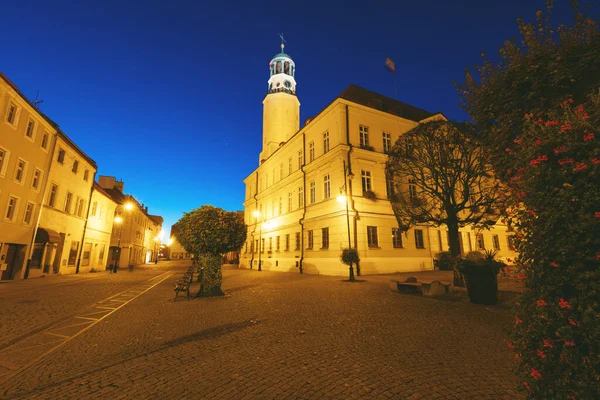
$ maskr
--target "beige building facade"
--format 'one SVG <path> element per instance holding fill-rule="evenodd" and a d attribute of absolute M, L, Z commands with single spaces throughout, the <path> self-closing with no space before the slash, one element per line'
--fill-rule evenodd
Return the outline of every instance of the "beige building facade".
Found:
<path fill-rule="evenodd" d="M 56 125 L 34 107 L 11 81 L 0 73 L 0 276 L 2 280 L 21 279 L 25 277 L 29 260 L 31 259 L 34 248 L 33 243 L 44 195 L 44 190 L 49 171 L 53 148 L 57 132 Z"/>
<path fill-rule="evenodd" d="M 35 241 L 35 251 L 29 276 L 35 276 L 43 274 L 69 274 L 79 272 L 81 261 L 84 239 L 84 231 L 86 224 L 97 166 L 98 165 L 59 129 L 53 153 L 49 177 L 45 191 L 45 197 Z"/>
<path fill-rule="evenodd" d="M 436 253 L 448 249 L 447 230 L 426 225 L 417 226 L 404 233 L 400 232 L 389 199 L 393 185 L 385 176 L 386 153 L 400 136 L 428 118 L 444 117 L 351 85 L 322 111 L 300 128 L 299 119 L 299 103 L 296 98 L 294 74 L 295 66 L 290 57 L 282 51 L 272 59 L 263 118 L 263 145 L 258 168 L 244 180 L 246 187 L 244 216 L 248 229 L 248 238 L 240 255 L 241 267 L 285 271 L 300 270 L 308 274 L 347 275 L 347 267 L 340 262 L 342 248 L 356 248 L 361 259 L 360 268 L 362 274 L 387 273 L 405 271 L 431 270 Z M 491 231 L 476 232 L 467 228 L 460 230 L 464 252 L 483 246 L 487 249 L 498 248 L 500 257 L 515 257 L 506 227 L 499 224 Z"/>
<path fill-rule="evenodd" d="M 111 237 L 114 220 L 114 215 L 117 205 L 110 195 L 102 189 L 98 183 L 94 182 L 87 222 L 85 229 L 80 267 L 80 272 L 88 272 L 92 270 L 100 271 L 108 268 L 108 260 Z"/>
<path fill-rule="evenodd" d="M 138 202 L 133 196 L 123 193 L 125 182 L 117 181 L 115 177 L 107 176 L 100 176 L 98 182 L 100 186 L 113 200 L 116 204 L 113 227 L 112 228 L 108 264 L 124 268 L 151 262 L 155 262 L 160 248 L 160 233 L 162 229 L 162 217 L 148 214 L 148 208 Z"/>

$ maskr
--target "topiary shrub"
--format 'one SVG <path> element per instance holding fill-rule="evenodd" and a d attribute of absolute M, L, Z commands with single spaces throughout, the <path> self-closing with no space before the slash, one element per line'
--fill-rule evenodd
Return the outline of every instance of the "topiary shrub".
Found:
<path fill-rule="evenodd" d="M 530 289 L 520 297 L 514 318 L 514 327 L 508 347 L 514 351 L 523 390 L 532 398 L 557 399 L 583 399 L 600 398 L 600 282 L 600 148 L 597 135 L 600 130 L 600 98 L 596 96 L 586 105 L 574 105 L 572 100 L 567 100 L 554 110 L 544 114 L 526 114 L 523 132 L 505 152 L 506 175 L 510 178 L 510 189 L 506 194 L 506 205 L 510 224 L 517 228 L 516 247 L 520 255 L 517 260 L 518 276 Z"/>
<path fill-rule="evenodd" d="M 359 263 L 360 259 L 357 250 L 352 248 L 346 248 L 342 250 L 341 258 L 341 262 L 349 266 L 349 278 L 350 282 L 355 280 L 354 275 L 353 265 Z"/>
<path fill-rule="evenodd" d="M 437 253 L 436 258 L 438 262 L 439 269 L 442 270 L 449 271 L 453 270 L 455 262 L 455 261 L 450 252 L 446 251 L 442 251 L 442 252 Z"/>

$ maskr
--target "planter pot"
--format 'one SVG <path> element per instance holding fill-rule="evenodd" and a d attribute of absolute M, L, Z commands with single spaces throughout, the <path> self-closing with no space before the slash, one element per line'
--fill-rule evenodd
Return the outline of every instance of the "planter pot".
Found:
<path fill-rule="evenodd" d="M 469 298 L 472 303 L 477 304 L 493 305 L 497 304 L 498 292 L 498 287 L 497 274 L 493 268 L 484 266 L 466 266 L 464 274 Z"/>

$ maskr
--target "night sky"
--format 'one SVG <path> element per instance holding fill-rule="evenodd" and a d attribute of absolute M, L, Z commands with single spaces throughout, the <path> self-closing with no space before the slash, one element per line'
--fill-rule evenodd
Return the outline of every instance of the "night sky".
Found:
<path fill-rule="evenodd" d="M 319 112 L 351 83 L 394 98 L 394 76 L 383 67 L 386 56 L 396 62 L 399 99 L 430 111 L 440 111 L 451 119 L 464 120 L 453 81 L 463 81 L 465 67 L 478 63 L 482 50 L 494 57 L 505 40 L 517 35 L 516 17 L 534 20 L 536 10 L 544 8 L 544 0 L 466 1 L 285 1 L 110 1 L 22 1 L 7 2 L 2 9 L 0 69 L 32 100 L 39 89 L 42 109 L 99 165 L 98 174 L 115 176 L 125 181 L 125 190 L 150 207 L 148 212 L 164 216 L 166 233 L 184 212 L 208 203 L 229 210 L 241 210 L 245 191 L 242 180 L 257 167 L 262 135 L 262 104 L 267 88 L 269 60 L 279 51 L 281 31 L 287 42 L 285 50 L 296 63 L 297 94 L 301 103 L 301 121 Z M 570 13 L 567 0 L 559 1 L 555 14 L 562 18 Z"/>

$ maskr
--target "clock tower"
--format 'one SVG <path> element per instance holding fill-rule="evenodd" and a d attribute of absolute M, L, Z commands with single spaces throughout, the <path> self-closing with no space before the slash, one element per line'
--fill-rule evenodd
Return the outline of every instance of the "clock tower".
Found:
<path fill-rule="evenodd" d="M 299 130 L 300 112 L 299 113 L 300 104 L 296 94 L 295 65 L 290 56 L 284 53 L 284 41 L 282 36 L 281 52 L 274 56 L 269 65 L 270 73 L 270 77 L 268 81 L 268 92 L 263 102 L 263 143 L 262 150 L 260 154 L 260 162 L 271 156 L 279 147 L 281 143 L 285 142 Z"/>

